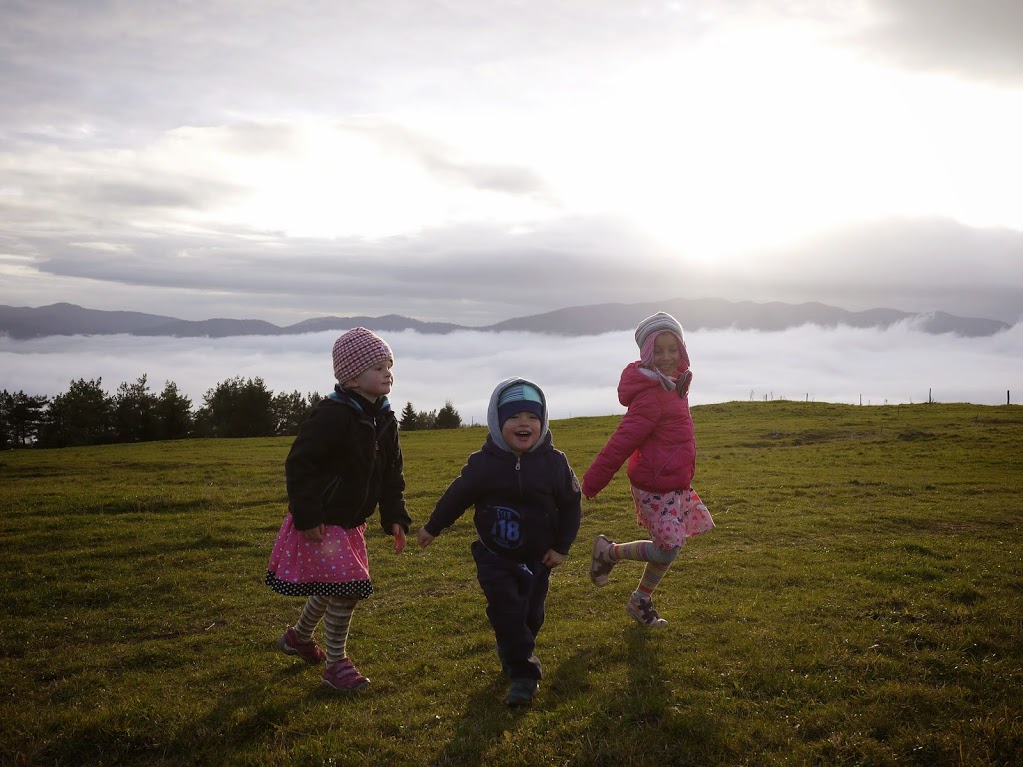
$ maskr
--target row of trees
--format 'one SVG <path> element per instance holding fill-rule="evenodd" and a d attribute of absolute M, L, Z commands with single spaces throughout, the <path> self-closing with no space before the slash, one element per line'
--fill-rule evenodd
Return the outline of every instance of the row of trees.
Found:
<path fill-rule="evenodd" d="M 417 412 L 413 407 L 411 402 L 407 403 L 400 416 L 401 429 L 405 431 L 437 429 L 446 429 L 459 428 L 462 424 L 461 418 L 449 400 L 440 410 Z"/>
<path fill-rule="evenodd" d="M 207 391 L 199 408 L 193 411 L 191 399 L 181 394 L 175 382 L 168 381 L 159 395 L 150 391 L 146 375 L 132 383 L 122 383 L 113 395 L 109 395 L 102 389 L 102 379 L 72 381 L 67 391 L 52 398 L 5 391 L 0 392 L 0 448 L 57 447 L 204 437 L 257 437 L 294 435 L 311 406 L 322 398 L 317 392 L 304 395 L 297 391 L 275 394 L 267 388 L 261 378 L 231 378 Z M 440 411 L 417 412 L 410 401 L 400 415 L 401 428 L 407 430 L 453 428 L 461 426 L 461 418 L 449 401 Z"/>

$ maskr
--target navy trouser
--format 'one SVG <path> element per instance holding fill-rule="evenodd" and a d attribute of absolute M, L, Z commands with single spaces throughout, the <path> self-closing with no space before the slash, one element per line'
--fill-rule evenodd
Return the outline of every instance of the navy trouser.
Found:
<path fill-rule="evenodd" d="M 511 678 L 541 679 L 540 661 L 534 656 L 535 639 L 545 620 L 545 600 L 549 589 L 550 569 L 539 561 L 520 564 L 490 552 L 480 541 L 472 542 L 471 550 L 477 566 L 477 578 L 487 600 L 487 614 L 495 634 L 498 652 L 506 671 Z"/>

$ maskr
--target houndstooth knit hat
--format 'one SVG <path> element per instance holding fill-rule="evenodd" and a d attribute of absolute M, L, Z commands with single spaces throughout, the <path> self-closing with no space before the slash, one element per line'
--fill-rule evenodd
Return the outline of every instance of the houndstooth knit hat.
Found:
<path fill-rule="evenodd" d="M 335 341 L 332 352 L 333 366 L 335 378 L 343 384 L 351 380 L 370 367 L 384 360 L 393 360 L 394 356 L 389 346 L 384 340 L 365 328 L 356 327 L 342 335 Z"/>

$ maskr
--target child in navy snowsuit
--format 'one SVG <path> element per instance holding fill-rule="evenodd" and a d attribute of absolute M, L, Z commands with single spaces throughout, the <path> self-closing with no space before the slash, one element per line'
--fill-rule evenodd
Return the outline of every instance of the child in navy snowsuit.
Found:
<path fill-rule="evenodd" d="M 438 502 L 433 513 L 418 535 L 419 546 L 426 547 L 446 528 L 454 524 L 470 505 L 475 507 L 474 521 L 479 537 L 471 545 L 479 582 L 487 601 L 487 614 L 496 635 L 498 656 L 512 683 L 505 703 L 513 706 L 530 704 L 537 690 L 542 667 L 534 652 L 536 638 L 545 620 L 545 605 L 551 569 L 563 563 L 579 530 L 581 515 L 581 489 L 564 453 L 555 449 L 548 425 L 548 412 L 543 392 L 534 384 L 518 377 L 502 381 L 492 393 L 488 411 L 489 434 L 482 448 L 470 455 L 458 478 L 453 481 Z"/>

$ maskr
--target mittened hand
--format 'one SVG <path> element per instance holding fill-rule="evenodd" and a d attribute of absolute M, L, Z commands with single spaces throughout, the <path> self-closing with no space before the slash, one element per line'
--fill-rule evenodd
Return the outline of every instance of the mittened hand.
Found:
<path fill-rule="evenodd" d="M 406 535 L 401 525 L 395 523 L 392 527 L 392 532 L 394 539 L 394 554 L 400 554 L 406 546 Z"/>
<path fill-rule="evenodd" d="M 686 370 L 679 378 L 677 384 L 676 389 L 680 397 L 685 397 L 688 395 L 692 379 L 692 370 Z"/>

